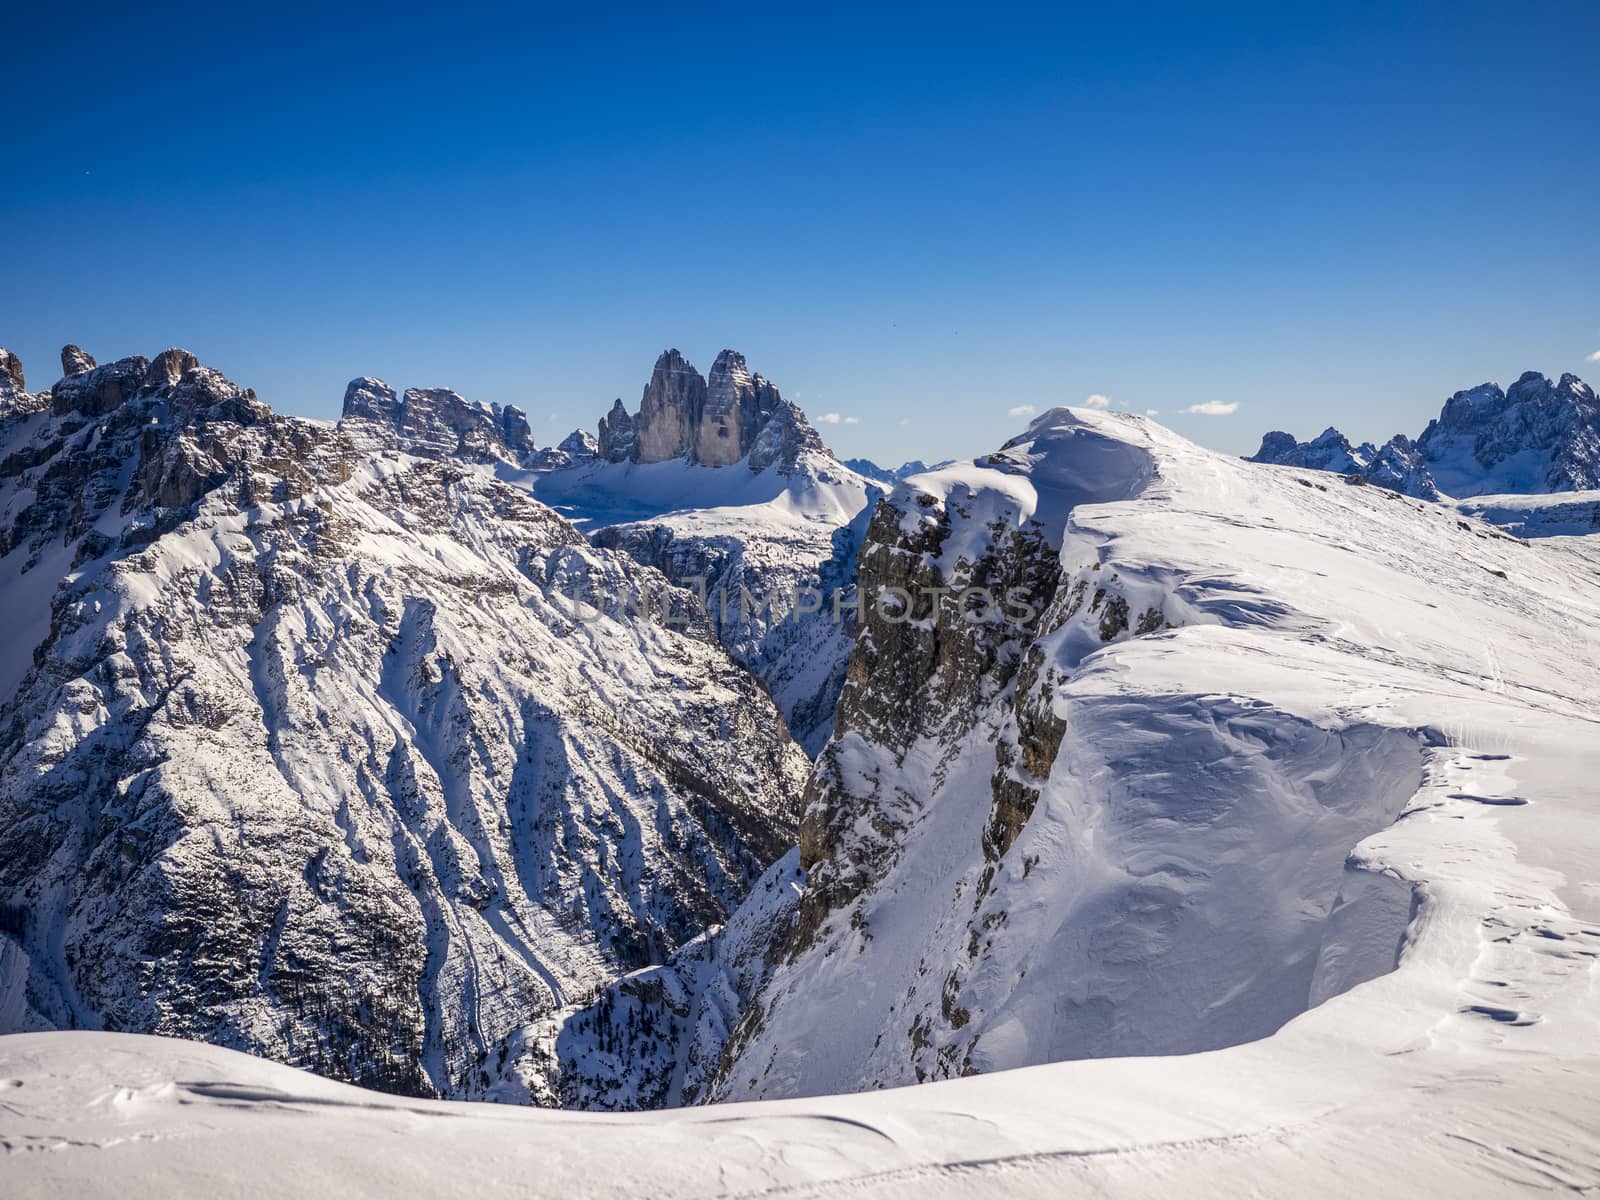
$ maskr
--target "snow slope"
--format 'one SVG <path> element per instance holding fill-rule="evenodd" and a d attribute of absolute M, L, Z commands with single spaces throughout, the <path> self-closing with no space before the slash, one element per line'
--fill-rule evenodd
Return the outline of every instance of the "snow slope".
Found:
<path fill-rule="evenodd" d="M 1594 736 L 1600 664 L 1599 600 L 1587 562 L 1548 541 L 1535 547 L 1442 507 L 1312 472 L 1265 468 L 1209 453 L 1138 417 L 1055 411 L 996 456 L 907 481 L 875 521 L 862 557 L 862 594 L 916 562 L 913 580 L 959 587 L 973 572 L 1015 570 L 1019 532 L 1031 529 L 1061 569 L 1036 627 L 965 626 L 949 615 L 923 629 L 868 626 L 857 645 L 835 735 L 811 780 L 801 842 L 809 878 L 797 931 L 734 1041 L 715 1095 L 730 1099 L 822 1094 L 1084 1056 L 1195 1052 L 1264 1036 L 1319 1000 L 1391 968 L 1411 916 L 1409 895 L 1382 879 L 1392 864 L 1371 851 L 1404 810 L 1418 820 L 1416 791 L 1462 752 L 1504 753 L 1507 725 L 1525 719 L 1559 725 L 1571 743 Z M 1492 801 L 1503 792 L 1460 784 Z"/>
<path fill-rule="evenodd" d="M 764 682 L 796 739 L 813 755 L 832 732 L 833 714 L 855 630 L 852 606 L 854 565 L 871 506 L 884 490 L 843 467 L 824 450 L 800 448 L 783 461 L 756 472 L 744 461 L 713 468 L 681 458 L 653 463 L 590 461 L 568 469 L 542 473 L 501 469 L 501 475 L 573 520 L 598 545 L 619 550 L 705 596 L 708 617 L 730 655 Z"/>
<path fill-rule="evenodd" d="M 762 689 L 728 657 L 703 619 L 674 626 L 614 610 L 582 615 L 571 599 L 588 588 L 689 611 L 693 599 L 628 557 L 596 548 L 551 510 L 452 455 L 453 433 L 423 457 L 375 446 L 361 454 L 343 430 L 280 417 L 220 375 L 171 350 L 154 362 L 126 359 L 57 385 L 55 411 L 0 421 L 0 603 L 14 622 L 4 667 L 18 687 L 0 695 L 0 1015 L 7 1028 L 110 1028 L 207 1039 L 396 1091 L 528 1101 L 544 1094 L 546 1065 L 526 1058 L 521 1031 L 719 924 L 790 841 L 807 761 Z"/>
<path fill-rule="evenodd" d="M 903 484 L 869 533 L 863 575 L 950 579 L 987 571 L 1053 585 L 1049 607 L 1021 632 L 912 621 L 901 635 L 864 621 L 837 735 L 814 774 L 802 845 L 811 865 L 800 906 L 721 1072 L 722 1095 L 800 1095 L 982 1070 L 990 1073 L 908 1088 L 626 1115 L 557 1114 L 381 1098 L 207 1046 L 100 1034 L 30 1034 L 0 1039 L 0 1137 L 14 1194 L 271 1194 L 798 1195 L 1495 1195 L 1600 1189 L 1600 821 L 1600 548 L 1587 536 L 1521 540 L 1451 510 L 1309 471 L 1264 468 L 1210 453 L 1126 414 L 1054 411 L 998 455 Z M 1020 1065 L 1062 1053 L 1124 1054 L 1147 1047 L 1171 1053 Z M 963 693 L 976 664 L 993 678 Z"/>

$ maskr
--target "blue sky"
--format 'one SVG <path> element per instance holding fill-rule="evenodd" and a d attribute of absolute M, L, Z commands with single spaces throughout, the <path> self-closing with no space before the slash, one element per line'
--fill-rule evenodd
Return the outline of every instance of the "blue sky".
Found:
<path fill-rule="evenodd" d="M 810 413 L 841 415 L 823 434 L 840 453 L 884 458 L 966 456 L 991 448 L 1023 423 L 1009 411 L 1107 396 L 1219 449 L 1248 452 L 1269 427 L 1311 436 L 1329 421 L 1362 438 L 1417 431 L 1452 390 L 1534 369 L 1599 377 L 1600 167 L 1600 5 L 1428 5 L 1064 7 L 708 8 L 321 11 L 17 6 L 8 17 L 2 103 L 9 184 L 0 196 L 6 274 L 0 340 L 21 354 L 33 387 L 54 381 L 59 344 L 76 340 L 102 359 L 183 344 L 286 412 L 335 416 L 345 380 L 361 373 L 527 407 L 542 442 L 593 423 L 618 394 L 634 406 L 656 352 L 675 344 L 704 370 L 722 346 L 734 346 Z M 1230 415 L 1183 414 L 1195 405 L 1238 406 Z"/>

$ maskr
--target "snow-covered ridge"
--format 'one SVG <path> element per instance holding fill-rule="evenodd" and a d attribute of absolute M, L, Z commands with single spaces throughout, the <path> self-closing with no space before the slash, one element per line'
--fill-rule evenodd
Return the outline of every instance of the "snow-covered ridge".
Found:
<path fill-rule="evenodd" d="M 797 740 L 813 754 L 828 737 L 854 631 L 854 564 L 871 505 L 883 489 L 837 461 L 800 411 L 731 349 L 719 355 L 707 380 L 677 351 L 670 349 L 659 357 L 636 415 L 629 415 L 619 399 L 602 423 L 595 456 L 568 452 L 528 461 L 529 471 L 500 467 L 500 475 L 574 521 L 598 545 L 622 551 L 710 598 L 707 613 L 725 648 L 768 687 Z M 793 599 L 802 592 L 817 596 L 815 612 Z"/>
<path fill-rule="evenodd" d="M 1447 509 L 1316 473 L 1270 471 L 1201 450 L 1140 417 L 1078 411 L 1048 414 L 999 454 L 908 481 L 879 510 L 861 557 L 861 589 L 916 579 L 949 587 L 1026 578 L 1049 598 L 1031 638 L 997 626 L 987 638 L 946 617 L 861 631 L 840 705 L 838 732 L 817 761 L 801 835 L 807 882 L 770 978 L 744 1011 L 712 1093 L 722 1099 L 823 1094 L 1085 1056 L 1191 1052 L 1260 1038 L 1329 997 L 1390 970 L 1420 929 L 1412 903 L 1457 869 L 1448 849 L 1454 822 L 1492 820 L 1525 807 L 1488 780 L 1508 746 L 1507 722 L 1536 726 L 1555 805 L 1582 793 L 1582 772 L 1565 775 L 1561 747 L 1587 741 L 1600 723 L 1590 691 L 1600 672 L 1592 555 L 1557 538 L 1534 546 Z M 1386 850 L 1435 821 L 1446 840 L 1402 865 Z M 1396 839 L 1394 821 L 1444 807 Z"/>
<path fill-rule="evenodd" d="M 844 1085 L 870 1092 L 604 1118 L 386 1100 L 201 1045 L 60 1033 L 0 1040 L 8 1145 L 53 1150 L 10 1159 L 19 1187 L 140 1195 L 176 1163 L 198 1187 L 303 1193 L 275 1163 L 315 1156 L 327 1179 L 355 1196 L 421 1186 L 446 1194 L 925 1195 L 1489 1195 L 1600 1188 L 1600 1029 L 1592 1018 L 1600 942 L 1600 839 L 1593 781 L 1600 773 L 1600 544 L 1593 537 L 1523 540 L 1452 510 L 1312 471 L 1269 469 L 1206 452 L 1138 418 L 1075 411 L 985 459 L 897 493 L 873 524 L 862 566 L 877 577 L 1029 577 L 1053 596 L 1030 636 L 961 637 L 935 621 L 862 631 L 846 698 L 853 711 L 819 765 L 807 818 L 813 869 L 787 919 L 787 864 L 734 919 L 738 952 L 714 971 L 704 942 L 684 951 L 682 972 L 640 974 L 609 1010 L 637 1028 L 656 1003 L 698 1014 L 657 1065 L 670 1093 L 728 1029 L 714 1090 L 721 1095 L 801 1096 Z M 1085 494 L 1120 477 L 1101 468 L 1118 457 L 1137 470 L 1120 495 L 1084 494 L 1065 511 L 1035 474 Z M 1270 1028 L 1270 1036 L 1200 1054 L 1148 1054 Z M 1065 1052 L 1117 1053 L 1136 1041 L 1143 1055 L 999 1068 Z M 931 1076 L 989 1073 L 894 1090 L 916 1066 Z M 569 1049 L 601 1039 L 594 1021 L 570 1030 Z M 987 656 L 982 690 L 955 687 Z M 852 882 L 850 861 L 884 865 Z M 861 819 L 829 822 L 855 803 Z"/>
<path fill-rule="evenodd" d="M 1267 434 L 1252 461 L 1310 468 L 1360 476 L 1369 482 L 1409 495 L 1429 499 L 1511 493 L 1562 492 L 1600 488 L 1600 402 L 1590 386 L 1569 373 L 1554 383 L 1537 372 L 1526 372 L 1507 390 L 1491 382 L 1454 394 L 1415 442 L 1400 434 L 1380 448 L 1368 442 L 1355 447 L 1334 427 L 1305 444 L 1278 430 Z"/>
<path fill-rule="evenodd" d="M 588 586 L 628 597 L 672 588 L 655 570 L 587 543 L 569 523 L 479 462 L 477 434 L 504 428 L 404 420 L 410 432 L 454 431 L 455 444 L 358 447 L 347 428 L 282 417 L 183 351 L 83 368 L 55 385 L 48 410 L 29 404 L 0 416 L 0 602 L 14 621 L 0 706 L 0 934 L 8 980 L 0 1008 L 27 1028 L 115 1028 L 205 1038 L 394 1091 L 547 1100 L 554 1064 L 539 1059 L 524 1030 L 719 923 L 790 843 L 806 760 L 761 687 L 728 657 L 703 619 L 678 628 L 613 616 L 578 620 L 568 597 Z M 475 413 L 444 396 L 408 393 L 453 415 Z"/>

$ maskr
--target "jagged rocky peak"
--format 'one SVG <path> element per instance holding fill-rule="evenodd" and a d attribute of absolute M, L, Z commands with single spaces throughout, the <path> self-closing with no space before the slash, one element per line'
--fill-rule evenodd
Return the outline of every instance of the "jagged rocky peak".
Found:
<path fill-rule="evenodd" d="M 1333 427 L 1312 441 L 1302 443 L 1283 431 L 1268 433 L 1250 461 L 1334 471 L 1420 498 L 1436 499 L 1441 493 L 1457 497 L 1499 494 L 1559 492 L 1600 488 L 1600 404 L 1593 390 L 1575 375 L 1565 374 L 1554 384 L 1540 372 L 1523 373 L 1508 390 L 1490 382 L 1454 393 L 1416 441 L 1399 434 L 1379 448 L 1368 442 L 1356 447 Z"/>
<path fill-rule="evenodd" d="M 31 394 L 27 392 L 23 368 L 19 357 L 8 349 L 0 348 L 0 421 L 13 417 L 37 412 L 50 406 L 49 394 Z"/>
<path fill-rule="evenodd" d="M 595 438 L 583 430 L 575 430 L 556 446 L 539 449 L 527 458 L 526 466 L 532 470 L 545 471 L 557 470 L 595 460 L 599 453 L 599 447 Z"/>
<path fill-rule="evenodd" d="M 789 401 L 779 400 L 773 412 L 767 416 L 749 451 L 748 465 L 751 472 L 760 472 L 776 464 L 782 474 L 793 474 L 803 453 L 807 451 L 826 456 L 830 453 L 821 438 L 798 407 Z"/>
<path fill-rule="evenodd" d="M 599 421 L 597 445 L 600 457 L 611 462 L 636 461 L 638 444 L 637 431 L 633 417 L 628 413 L 621 399 L 617 397 L 609 414 Z"/>
<path fill-rule="evenodd" d="M 691 450 L 706 401 L 707 385 L 700 373 L 674 347 L 659 356 L 643 394 L 640 409 L 635 419 L 637 442 L 634 460 L 645 463 L 664 461 L 684 456 Z"/>
<path fill-rule="evenodd" d="M 503 459 L 521 464 L 536 447 L 524 411 L 518 407 L 472 402 L 449 388 L 408 388 L 397 400 L 395 390 L 380 379 L 361 377 L 348 384 L 340 426 L 363 452 L 397 450 L 427 458 L 462 457 L 477 460 Z"/>
<path fill-rule="evenodd" d="M 8 349 L 0 347 L 0 383 L 8 386 L 19 393 L 26 389 L 23 367 L 17 355 Z"/>
<path fill-rule="evenodd" d="M 705 407 L 697 426 L 693 449 L 695 461 L 708 466 L 731 465 L 750 452 L 767 421 L 782 402 L 777 388 L 761 376 L 750 372 L 743 354 L 726 348 L 719 354 L 708 377 Z"/>
<path fill-rule="evenodd" d="M 170 348 L 157 355 L 150 364 L 145 376 L 145 386 L 152 390 L 161 387 L 169 387 L 178 383 L 188 371 L 200 366 L 198 358 L 191 352 L 177 348 Z"/>
<path fill-rule="evenodd" d="M 585 430 L 576 429 L 559 443 L 557 449 L 577 459 L 597 457 L 599 450 L 597 440 Z"/>
<path fill-rule="evenodd" d="M 167 350 L 151 361 L 141 356 L 120 359 L 62 379 L 48 392 L 26 397 L 8 413 L 48 411 L 41 425 L 1 427 L 0 487 L 13 486 L 32 498 L 0 519 L 0 556 L 22 547 L 22 571 L 30 571 L 48 554 L 66 554 L 62 569 L 144 545 L 186 519 L 197 500 L 219 491 L 238 505 L 295 499 L 314 487 L 348 480 L 355 458 L 348 442 L 324 424 L 274 415 L 248 388 L 240 388 L 218 371 L 200 365 L 188 351 Z"/>
<path fill-rule="evenodd" d="M 689 609 L 658 572 L 588 545 L 568 522 L 490 472 L 407 454 L 360 473 L 351 429 L 275 415 L 249 391 L 178 352 L 105 364 L 62 381 L 56 392 L 88 407 L 0 426 L 0 609 L 13 619 L 16 653 L 0 655 L 0 986 L 0 1031 L 82 1025 L 214 1040 L 341 1078 L 414 1094 L 535 1099 L 554 1068 L 523 1044 L 526 1027 L 724 922 L 764 868 L 791 843 L 807 761 L 764 689 L 722 650 L 702 614 L 682 628 L 648 619 L 649 604 Z M 406 392 L 366 378 L 350 387 L 344 425 L 386 439 L 489 431 L 516 444 L 515 424 L 443 392 Z M 618 599 L 593 617 L 605 634 L 574 637 L 576 595 Z M 118 405 L 106 409 L 109 381 L 126 381 Z"/>
<path fill-rule="evenodd" d="M 893 484 L 917 474 L 921 474 L 933 469 L 950 465 L 948 460 L 939 462 L 932 468 L 922 460 L 909 460 L 897 467 L 890 468 L 882 466 L 872 460 L 864 458 L 853 458 L 842 461 L 844 466 L 866 478 L 880 483 Z M 1281 436 L 1272 433 L 1269 437 Z"/>
<path fill-rule="evenodd" d="M 72 345 L 63 349 L 63 363 L 78 366 L 89 363 L 86 369 L 72 371 L 52 386 L 50 394 L 52 412 L 58 416 L 73 414 L 90 417 L 103 416 L 118 409 L 131 400 L 150 396 L 176 387 L 191 371 L 204 370 L 194 353 L 178 348 L 167 349 L 151 360 L 141 356 L 131 356 L 100 365 Z M 228 392 L 240 391 L 218 373 L 214 373 Z"/>
<path fill-rule="evenodd" d="M 750 369 L 742 352 L 724 348 L 706 378 L 674 348 L 660 354 L 643 394 L 639 412 L 631 417 L 619 398 L 599 424 L 598 455 L 606 461 L 652 463 L 681 458 L 699 465 L 721 467 L 747 460 L 754 471 L 764 470 L 775 462 L 794 463 L 795 455 L 806 449 L 829 453 L 798 407 L 784 401 L 775 385 Z M 776 418 L 779 429 L 766 433 Z"/>
<path fill-rule="evenodd" d="M 98 364 L 94 358 L 75 344 L 68 344 L 62 348 L 60 355 L 63 375 L 68 377 L 94 370 Z"/>

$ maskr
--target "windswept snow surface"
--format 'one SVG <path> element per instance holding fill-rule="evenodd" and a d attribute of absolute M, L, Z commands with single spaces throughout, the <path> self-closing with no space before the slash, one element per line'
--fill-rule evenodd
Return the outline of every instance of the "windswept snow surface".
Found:
<path fill-rule="evenodd" d="M 1142 467 L 1121 498 L 1061 511 L 1062 595 L 1091 578 L 1106 594 L 1039 632 L 1044 698 L 1065 729 L 1052 771 L 975 908 L 991 768 L 972 770 L 988 743 L 950 745 L 941 775 L 916 744 L 899 758 L 864 743 L 857 757 L 922 788 L 892 869 L 864 894 L 861 926 L 844 921 L 770 980 L 760 1031 L 732 1059 L 728 1091 L 771 1095 L 896 1082 L 860 1077 L 862 1037 L 903 1038 L 907 1014 L 939 999 L 898 969 L 928 958 L 936 991 L 966 950 L 967 920 L 1008 911 L 952 998 L 967 1011 L 960 1029 L 934 1031 L 986 1074 L 909 1088 L 627 1115 L 565 1114 L 382 1097 L 213 1047 L 115 1034 L 39 1033 L 0 1038 L 0 1166 L 8 1195 L 582 1195 L 1133 1196 L 1478 1196 L 1600 1189 L 1600 711 L 1600 551 L 1587 536 L 1522 540 L 1451 510 L 1309 471 L 1264 468 L 1207 452 L 1130 415 L 1057 411 L 966 479 L 903 486 L 980 512 L 1002 492 L 1043 514 L 1076 449 L 1104 442 Z M 994 1070 L 1065 1051 L 1130 1053 L 1139 1023 L 1169 1047 L 1182 1038 L 1185 1003 L 1249 1017 L 1200 1039 L 1256 1028 L 1268 1037 L 1196 1054 L 1095 1059 Z M 1093 902 L 1141 880 L 1161 885 L 1154 907 L 1107 909 Z M 1116 598 L 1163 621 L 1141 635 L 1102 620 Z M 1003 744 L 1016 730 L 997 699 L 989 734 Z M 1296 829 L 1315 832 L 1314 854 L 1296 856 Z M 1341 829 L 1357 839 L 1329 863 Z M 1300 1013 L 1282 1010 L 1293 977 Z"/>

